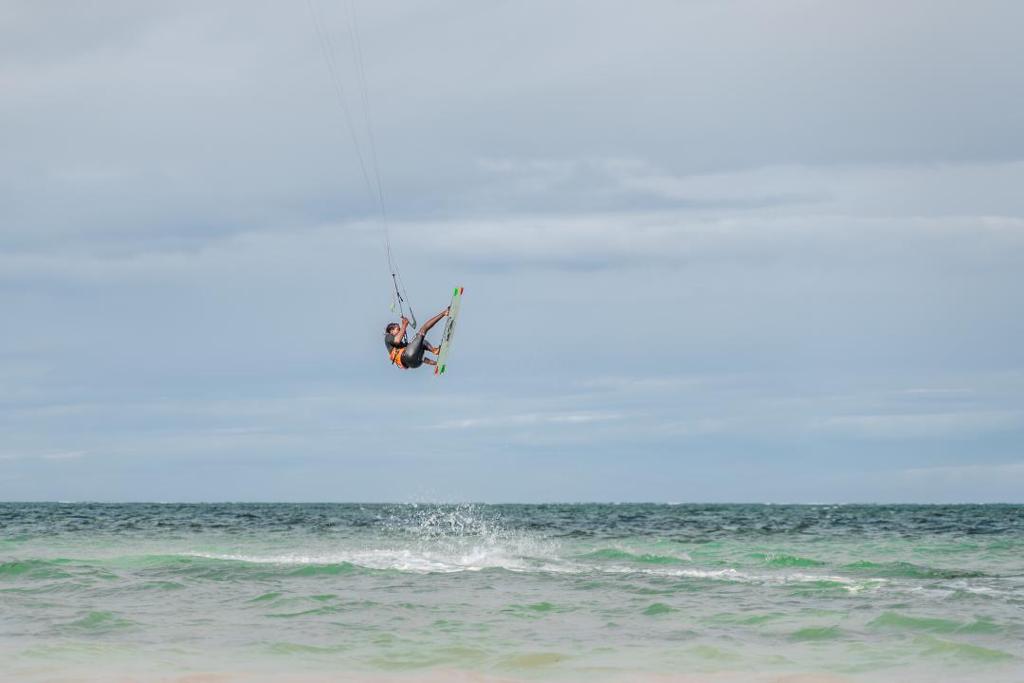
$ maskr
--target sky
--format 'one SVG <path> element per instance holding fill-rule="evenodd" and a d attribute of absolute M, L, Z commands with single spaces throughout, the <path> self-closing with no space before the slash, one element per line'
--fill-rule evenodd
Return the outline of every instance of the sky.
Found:
<path fill-rule="evenodd" d="M 6 0 L 0 20 L 0 500 L 195 501 L 313 501 L 1024 502 L 1024 191 L 1024 3 L 1005 1 L 646 0 L 642 3 L 505 1 L 95 2 Z M 415 312 L 422 320 L 447 305 L 455 284 L 466 289 L 447 376 L 390 367 L 381 336 L 392 315 L 382 222 L 358 160 L 361 153 L 372 183 L 375 149 L 392 241 Z M 361 89 L 353 36 L 360 44 L 367 89 Z M 336 83 L 352 113 L 353 135 L 336 98 Z"/>

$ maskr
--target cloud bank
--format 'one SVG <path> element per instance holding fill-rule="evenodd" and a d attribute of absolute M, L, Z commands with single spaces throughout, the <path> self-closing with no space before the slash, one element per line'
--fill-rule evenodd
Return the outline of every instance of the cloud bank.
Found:
<path fill-rule="evenodd" d="M 107 1 L 87 8 L 15 1 L 0 27 L 0 469 L 0 499 L 313 500 L 1020 500 L 1011 483 L 1024 457 L 1024 194 L 1024 57 L 1017 34 L 1024 10 L 1013 2 L 758 3 L 654 2 L 627 12 L 618 4 L 357 3 L 371 109 L 394 246 L 420 318 L 442 307 L 453 284 L 466 285 L 467 297 L 451 372 L 444 380 L 388 368 L 379 335 L 391 315 L 380 223 L 334 97 L 308 10 L 301 6 L 185 2 L 162 8 Z M 352 30 L 345 7 L 317 3 L 337 51 L 341 83 L 359 113 L 358 78 L 348 54 Z"/>

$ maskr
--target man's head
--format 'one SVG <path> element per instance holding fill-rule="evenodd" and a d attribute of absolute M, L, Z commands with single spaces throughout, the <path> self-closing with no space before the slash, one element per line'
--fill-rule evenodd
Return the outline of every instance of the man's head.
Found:
<path fill-rule="evenodd" d="M 400 327 L 397 323 L 391 322 L 386 326 L 385 330 L 385 334 L 396 335 Z"/>

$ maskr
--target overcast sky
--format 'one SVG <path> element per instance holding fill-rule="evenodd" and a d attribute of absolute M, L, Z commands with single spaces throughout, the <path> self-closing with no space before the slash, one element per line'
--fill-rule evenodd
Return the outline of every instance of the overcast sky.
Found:
<path fill-rule="evenodd" d="M 382 231 L 317 35 L 313 12 L 320 15 L 365 160 L 372 166 L 352 45 L 352 17 L 346 2 L 69 2 L 6 0 L 0 17 L 0 500 L 634 501 L 1024 501 L 1024 5 L 1016 0 L 546 2 L 355 2 L 372 124 L 395 250 L 420 319 L 444 307 L 456 283 L 467 288 L 448 376 L 389 366 L 380 334 L 391 314 Z"/>

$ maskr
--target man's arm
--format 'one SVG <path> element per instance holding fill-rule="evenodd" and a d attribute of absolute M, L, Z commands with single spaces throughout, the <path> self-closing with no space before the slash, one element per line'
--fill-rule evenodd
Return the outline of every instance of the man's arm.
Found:
<path fill-rule="evenodd" d="M 403 316 L 400 323 L 398 332 L 396 333 L 395 338 L 396 343 L 400 343 L 404 339 L 409 322 L 409 320 Z"/>

